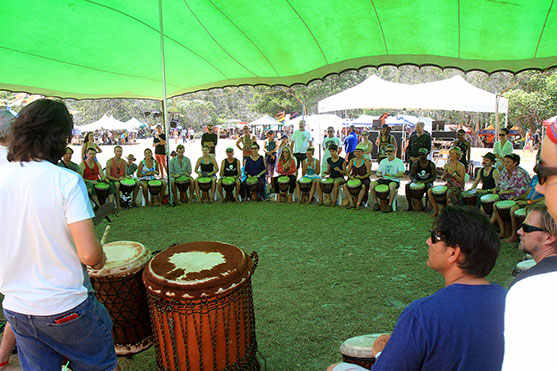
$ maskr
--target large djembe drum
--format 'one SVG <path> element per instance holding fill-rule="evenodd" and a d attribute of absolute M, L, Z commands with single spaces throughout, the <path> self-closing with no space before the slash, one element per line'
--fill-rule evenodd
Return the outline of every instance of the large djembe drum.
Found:
<path fill-rule="evenodd" d="M 95 191 L 96 194 L 99 201 L 100 206 L 101 206 L 106 203 L 106 201 L 109 195 L 109 191 L 110 187 L 108 183 L 103 182 L 99 182 L 94 185 Z"/>
<path fill-rule="evenodd" d="M 148 182 L 148 189 L 149 193 L 151 196 L 151 201 L 153 205 L 160 204 L 160 196 L 162 191 L 163 185 L 161 181 L 159 180 L 151 180 L 149 181 Z"/>
<path fill-rule="evenodd" d="M 322 200 L 322 203 L 327 204 L 332 204 L 333 202 L 331 194 L 334 188 L 334 179 L 330 178 L 324 178 L 320 180 L 320 184 L 322 191 L 324 200 Z"/>
<path fill-rule="evenodd" d="M 522 208 L 514 211 L 514 216 L 516 220 L 516 231 L 517 231 L 521 228 L 524 221 L 526 217 L 527 213 L 527 209 L 526 208 Z"/>
<path fill-rule="evenodd" d="M 225 192 L 225 196 L 224 201 L 227 202 L 235 202 L 234 191 L 236 184 L 236 179 L 233 177 L 224 177 L 222 180 L 222 186 Z"/>
<path fill-rule="evenodd" d="M 194 242 L 171 247 L 155 256 L 148 265 L 143 274 L 143 279 L 146 287 L 155 338 L 157 366 L 158 370 L 208 370 L 259 370 L 259 365 L 256 359 L 257 348 L 251 278 L 257 262 L 257 256 L 254 252 L 251 257 L 235 246 L 217 242 Z"/>
<path fill-rule="evenodd" d="M 368 334 L 349 338 L 340 346 L 339 350 L 342 356 L 344 362 L 358 365 L 363 367 L 368 370 L 372 367 L 376 360 L 373 354 L 372 347 L 374 343 L 382 334 Z"/>
<path fill-rule="evenodd" d="M 512 232 L 511 214 L 510 213 L 511 208 L 516 205 L 516 201 L 510 200 L 505 200 L 501 201 L 495 202 L 495 206 L 501 219 L 503 222 L 503 232 L 502 230 L 504 236 L 509 236 Z"/>
<path fill-rule="evenodd" d="M 186 203 L 190 200 L 189 199 L 187 195 L 187 191 L 190 186 L 190 178 L 187 176 L 181 176 L 175 179 L 176 186 L 179 192 L 179 194 L 180 202 L 185 203 Z"/>
<path fill-rule="evenodd" d="M 290 178 L 287 176 L 279 176 L 277 180 L 279 191 L 279 201 L 282 202 L 286 202 L 288 199 L 288 193 L 290 186 Z"/>
<path fill-rule="evenodd" d="M 380 184 L 375 186 L 375 192 L 379 200 L 380 209 L 383 210 L 387 209 L 389 206 L 389 197 L 390 191 L 388 186 L 384 184 Z"/>
<path fill-rule="evenodd" d="M 492 215 L 495 202 L 499 201 L 501 199 L 500 198 L 498 194 L 486 194 L 482 196 L 481 195 L 480 200 L 481 204 L 484 211 L 487 215 L 489 218 Z"/>
<path fill-rule="evenodd" d="M 248 189 L 249 193 L 250 200 L 253 201 L 259 201 L 260 199 L 258 192 L 258 182 L 259 182 L 258 178 L 254 176 L 255 177 L 248 177 L 246 180 L 246 185 Z"/>
<path fill-rule="evenodd" d="M 209 202 L 211 201 L 210 196 L 210 192 L 212 185 L 212 178 L 210 177 L 200 177 L 198 180 L 199 188 L 201 192 L 200 201 L 203 202 Z"/>
<path fill-rule="evenodd" d="M 130 196 L 133 191 L 135 190 L 136 184 L 136 180 L 132 179 L 124 179 L 120 181 L 120 191 L 124 194 L 128 196 Z"/>
<path fill-rule="evenodd" d="M 462 200 L 465 206 L 476 207 L 477 203 L 477 201 L 478 193 L 476 189 L 471 189 L 473 190 L 463 191 L 461 194 Z"/>
<path fill-rule="evenodd" d="M 300 194 L 301 202 L 305 203 L 308 202 L 309 198 L 309 192 L 311 191 L 312 183 L 312 179 L 304 176 L 299 179 L 298 182 L 300 188 L 301 196 Z"/>
<path fill-rule="evenodd" d="M 409 188 L 413 204 L 413 209 L 417 211 L 422 211 L 424 208 L 423 201 L 422 199 L 424 195 L 425 191 L 425 184 L 422 182 L 414 182 L 410 183 Z"/>
<path fill-rule="evenodd" d="M 437 208 L 439 214 L 443 211 L 447 204 L 447 193 L 448 187 L 444 185 L 439 185 L 431 188 L 432 194 L 434 199 L 437 204 Z"/>
<path fill-rule="evenodd" d="M 141 243 L 128 241 L 118 241 L 105 244 L 103 248 L 107 256 L 107 261 L 104 267 L 99 270 L 87 269 L 97 298 L 106 308 L 113 322 L 112 333 L 115 345 L 116 354 L 121 356 L 138 353 L 153 345 L 153 340 L 145 287 L 142 281 L 142 271 L 151 258 L 151 253 Z"/>

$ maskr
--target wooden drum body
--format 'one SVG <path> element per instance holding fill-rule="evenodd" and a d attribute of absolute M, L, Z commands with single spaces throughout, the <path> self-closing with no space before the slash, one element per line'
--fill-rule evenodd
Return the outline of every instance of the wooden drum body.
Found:
<path fill-rule="evenodd" d="M 248 177 L 246 180 L 246 185 L 250 193 L 250 200 L 254 201 L 258 201 L 260 198 L 258 194 L 258 178 L 256 177 Z"/>
<path fill-rule="evenodd" d="M 383 210 L 387 209 L 389 206 L 389 186 L 388 186 L 384 184 L 380 184 L 376 186 L 375 187 L 375 192 L 379 200 L 380 209 Z"/>
<path fill-rule="evenodd" d="M 477 201 L 478 193 L 476 189 L 474 189 L 467 191 L 463 191 L 461 194 L 463 202 L 465 206 L 476 207 L 477 203 Z"/>
<path fill-rule="evenodd" d="M 421 211 L 424 209 L 423 200 L 422 201 L 425 191 L 425 184 L 421 182 L 412 182 L 409 186 L 411 197 L 412 197 L 413 207 L 414 210 Z"/>
<path fill-rule="evenodd" d="M 278 185 L 279 189 L 279 201 L 284 202 L 286 202 L 288 198 L 287 195 L 289 190 L 290 184 L 290 178 L 287 176 L 279 176 L 277 180 Z"/>
<path fill-rule="evenodd" d="M 180 194 L 179 193 L 180 202 L 185 203 L 186 203 L 190 200 L 189 199 L 187 195 L 187 190 L 189 189 L 190 185 L 190 178 L 187 176 L 181 176 L 175 179 L 176 186 Z"/>
<path fill-rule="evenodd" d="M 222 186 L 225 192 L 225 197 L 224 201 L 227 202 L 233 202 L 235 201 L 234 194 L 233 192 L 236 186 L 236 181 L 234 177 L 224 177 L 222 180 Z"/>
<path fill-rule="evenodd" d="M 495 202 L 499 201 L 500 197 L 496 194 L 486 194 L 482 196 L 481 195 L 480 201 L 485 213 L 489 216 L 490 218 L 493 212 L 493 206 Z"/>
<path fill-rule="evenodd" d="M 94 185 L 94 186 L 97 197 L 99 201 L 100 206 L 101 205 L 105 204 L 109 194 L 109 190 L 110 188 L 109 184 L 108 184 L 104 182 L 99 182 Z"/>
<path fill-rule="evenodd" d="M 211 189 L 212 183 L 212 178 L 208 177 L 200 177 L 198 180 L 199 188 L 201 192 L 201 201 L 204 202 L 208 202 L 210 199 L 210 195 L 209 193 Z"/>
<path fill-rule="evenodd" d="M 151 258 L 151 254 L 141 243 L 128 241 L 106 243 L 103 247 L 107 257 L 107 262 L 101 270 L 87 269 L 98 300 L 105 306 L 113 322 L 113 328 L 112 333 L 115 345 L 116 354 L 120 356 L 138 353 L 153 345 L 153 339 L 146 293 L 142 280 L 143 269 Z"/>
<path fill-rule="evenodd" d="M 217 242 L 194 242 L 171 247 L 155 256 L 151 261 L 143 273 L 156 342 L 156 360 L 158 370 L 204 370 L 208 371 L 223 370 L 258 370 L 259 366 L 256 357 L 257 349 L 251 279 L 256 263 L 246 253 L 234 246 Z"/>
<path fill-rule="evenodd" d="M 300 197 L 302 202 L 307 202 L 309 198 L 309 193 L 311 190 L 313 180 L 311 178 L 305 177 L 301 177 L 298 181 L 301 193 Z"/>
<path fill-rule="evenodd" d="M 129 196 L 135 189 L 137 182 L 133 179 L 125 179 L 120 181 L 120 191 L 124 194 L 125 194 Z"/>
<path fill-rule="evenodd" d="M 320 185 L 323 195 L 323 203 L 328 205 L 332 203 L 331 194 L 333 190 L 334 186 L 334 179 L 330 178 L 324 178 L 320 180 Z"/>
<path fill-rule="evenodd" d="M 362 188 L 362 184 L 360 179 L 351 179 L 347 181 L 347 187 L 350 194 L 352 196 L 357 199 L 358 196 Z"/>
<path fill-rule="evenodd" d="M 512 232 L 511 216 L 510 211 L 512 207 L 516 205 L 516 202 L 511 200 L 505 200 L 501 201 L 495 202 L 495 206 L 501 219 L 503 222 L 503 227 L 504 231 L 502 231 L 505 236 L 509 236 Z"/>

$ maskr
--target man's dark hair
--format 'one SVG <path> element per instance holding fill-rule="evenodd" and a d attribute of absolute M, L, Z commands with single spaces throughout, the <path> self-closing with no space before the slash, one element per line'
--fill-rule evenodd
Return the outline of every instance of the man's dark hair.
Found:
<path fill-rule="evenodd" d="M 436 225 L 435 229 L 440 233 L 447 246 L 455 247 L 459 246 L 464 256 L 464 260 L 460 262 L 458 266 L 464 271 L 469 274 L 478 277 L 485 277 L 490 273 L 494 266 L 500 250 L 500 241 L 497 233 L 493 226 L 487 217 L 483 215 L 475 208 L 455 207 L 453 206 L 446 209 L 440 214 L 436 221 Z"/>
<path fill-rule="evenodd" d="M 73 155 L 74 152 L 72 148 L 70 147 L 66 147 L 64 153 L 64 154 L 69 150 L 72 155 Z"/>
<path fill-rule="evenodd" d="M 503 128 L 499 131 L 506 133 L 504 134 L 508 135 L 510 134 L 510 130 L 506 128 Z"/>
<path fill-rule="evenodd" d="M 516 165 L 517 167 L 520 163 L 520 156 L 516 154 L 512 153 L 512 154 L 505 155 L 504 158 L 508 158 L 512 160 Z"/>
<path fill-rule="evenodd" d="M 338 146 L 337 145 L 333 143 L 334 144 L 330 144 L 328 147 L 328 150 L 338 150 Z"/>
<path fill-rule="evenodd" d="M 24 107 L 19 113 L 13 125 L 11 134 L 9 140 L 9 149 L 8 160 L 26 162 L 40 160 L 47 160 L 53 163 L 57 162 L 65 152 L 65 148 L 71 137 L 73 126 L 73 120 L 64 103 L 59 100 L 39 99 Z"/>

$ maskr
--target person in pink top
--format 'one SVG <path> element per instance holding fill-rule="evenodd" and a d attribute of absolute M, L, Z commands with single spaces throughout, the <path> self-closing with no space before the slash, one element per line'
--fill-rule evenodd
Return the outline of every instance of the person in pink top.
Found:
<path fill-rule="evenodd" d="M 296 188 L 297 171 L 296 160 L 292 155 L 291 151 L 289 147 L 284 147 L 277 161 L 277 168 L 278 176 L 273 178 L 273 183 L 275 190 L 278 190 L 278 178 L 282 176 L 287 176 L 290 178 L 288 194 L 288 201 L 289 203 L 293 202 L 293 194 Z"/>

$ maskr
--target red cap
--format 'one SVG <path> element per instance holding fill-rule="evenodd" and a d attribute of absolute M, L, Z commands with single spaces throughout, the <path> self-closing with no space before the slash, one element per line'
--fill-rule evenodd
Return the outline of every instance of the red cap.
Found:
<path fill-rule="evenodd" d="M 547 135 L 553 143 L 557 144 L 557 122 L 553 122 L 552 124 L 547 127 Z"/>

